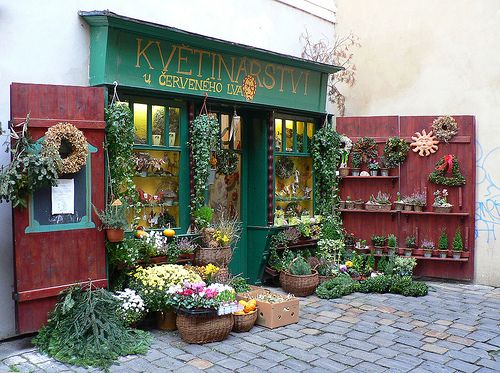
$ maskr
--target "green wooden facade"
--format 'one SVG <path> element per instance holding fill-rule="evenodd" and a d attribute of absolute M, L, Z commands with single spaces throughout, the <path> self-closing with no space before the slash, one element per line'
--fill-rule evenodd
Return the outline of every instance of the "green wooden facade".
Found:
<path fill-rule="evenodd" d="M 237 107 L 244 124 L 242 128 L 240 210 L 243 227 L 242 238 L 236 251 L 231 266 L 232 273 L 242 273 L 253 282 L 260 282 L 269 233 L 278 229 L 269 224 L 269 183 L 268 176 L 270 161 L 276 154 L 269 154 L 270 129 L 274 113 L 285 113 L 289 117 L 307 117 L 317 125 L 325 118 L 326 86 L 329 74 L 339 71 L 338 67 L 314 62 L 203 36 L 168 27 L 123 17 L 107 11 L 79 12 L 90 27 L 90 86 L 110 86 L 116 81 L 122 91 L 135 97 L 143 96 L 145 102 L 152 98 L 156 101 L 175 99 L 184 102 L 183 107 L 195 107 L 195 116 L 205 95 L 210 104 L 231 111 Z M 182 204 L 181 209 L 181 234 L 189 219 L 189 210 L 186 198 L 189 194 L 189 174 L 187 158 L 183 153 L 179 186 Z M 188 137 L 188 111 L 183 109 L 180 137 L 185 141 Z M 305 156 L 294 148 L 291 155 Z"/>

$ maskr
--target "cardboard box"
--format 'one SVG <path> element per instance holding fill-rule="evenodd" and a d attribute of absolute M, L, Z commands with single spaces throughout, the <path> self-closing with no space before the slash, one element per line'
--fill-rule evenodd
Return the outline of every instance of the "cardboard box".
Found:
<path fill-rule="evenodd" d="M 296 297 L 287 301 L 276 303 L 269 303 L 257 300 L 258 313 L 258 317 L 256 321 L 256 324 L 272 329 L 290 324 L 297 323 L 299 319 L 299 301 Z M 261 288 L 253 287 L 250 291 L 236 295 L 237 300 L 246 300 L 254 298 L 259 294 L 272 293 L 269 290 Z"/>

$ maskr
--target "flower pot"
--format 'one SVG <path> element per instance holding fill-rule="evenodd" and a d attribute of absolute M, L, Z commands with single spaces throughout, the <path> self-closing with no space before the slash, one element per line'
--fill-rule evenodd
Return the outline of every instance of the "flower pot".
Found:
<path fill-rule="evenodd" d="M 411 248 L 405 248 L 404 251 L 404 256 L 407 257 L 411 257 L 412 255 L 412 253 L 413 249 Z"/>
<path fill-rule="evenodd" d="M 339 203 L 339 209 L 344 209 L 346 208 L 345 201 L 340 200 Z"/>
<path fill-rule="evenodd" d="M 418 205 L 414 205 L 414 207 L 413 205 L 414 211 L 418 212 L 422 212 L 423 210 L 423 206 Z"/>
<path fill-rule="evenodd" d="M 396 251 L 396 248 L 387 248 L 387 252 L 388 256 L 392 256 L 395 255 Z"/>
<path fill-rule="evenodd" d="M 470 251 L 462 251 L 461 254 L 461 258 L 469 258 L 470 256 Z"/>
<path fill-rule="evenodd" d="M 293 275 L 287 271 L 282 271 L 280 274 L 280 284 L 283 290 L 296 296 L 304 297 L 313 294 L 315 290 L 319 283 L 318 274 L 316 270 L 312 270 L 312 275 L 299 276 Z"/>
<path fill-rule="evenodd" d="M 345 167 L 346 168 L 339 168 L 339 175 L 342 177 L 344 177 L 349 175 L 349 168 Z"/>
<path fill-rule="evenodd" d="M 408 204 L 404 204 L 404 211 L 413 211 L 413 205 Z"/>
<path fill-rule="evenodd" d="M 413 255 L 416 256 L 422 256 L 424 254 L 424 250 L 422 249 L 413 248 Z"/>
<path fill-rule="evenodd" d="M 380 247 L 376 246 L 375 245 L 374 250 L 375 255 L 382 255 L 383 253 L 383 247 Z"/>
<path fill-rule="evenodd" d="M 433 211 L 437 213 L 450 213 L 452 210 L 452 205 L 451 207 L 433 206 Z"/>
<path fill-rule="evenodd" d="M 389 176 L 389 169 L 387 168 L 381 168 L 380 170 L 381 176 Z"/>
<path fill-rule="evenodd" d="M 156 327 L 161 330 L 172 331 L 176 330 L 177 329 L 176 324 L 176 312 L 172 310 L 166 310 L 164 311 L 160 311 L 156 312 Z"/>
<path fill-rule="evenodd" d="M 112 229 L 108 228 L 107 230 L 106 228 L 106 237 L 109 242 L 122 242 L 124 239 L 124 229 Z"/>
<path fill-rule="evenodd" d="M 271 276 L 274 277 L 280 276 L 279 275 L 280 272 L 270 267 L 266 266 L 265 267 L 265 272 Z"/>
<path fill-rule="evenodd" d="M 461 256 L 462 252 L 460 251 L 453 251 L 452 255 L 453 257 L 453 259 L 457 260 L 461 258 Z"/>
<path fill-rule="evenodd" d="M 206 312 L 198 312 L 194 313 L 190 312 L 178 311 L 176 322 L 177 327 L 182 340 L 188 343 L 201 344 L 224 340 L 230 333 L 234 324 L 233 315 L 230 314 L 219 316 L 211 310 L 207 310 Z"/>
<path fill-rule="evenodd" d="M 424 249 L 424 257 L 428 258 L 432 257 L 432 249 L 428 250 L 430 249 Z"/>
<path fill-rule="evenodd" d="M 350 210 L 354 209 L 354 205 L 355 206 L 353 201 L 347 201 L 346 200 L 345 205 L 347 209 L 352 209 Z"/>
<path fill-rule="evenodd" d="M 182 253 L 181 255 L 180 253 L 178 259 L 181 260 L 186 260 L 193 261 L 195 256 L 195 254 L 193 253 Z"/>
<path fill-rule="evenodd" d="M 354 176 L 359 176 L 360 174 L 360 168 L 351 168 L 351 175 Z"/>
<path fill-rule="evenodd" d="M 354 204 L 354 208 L 359 210 L 363 210 L 364 208 L 365 203 L 361 201 L 362 202 L 355 201 Z"/>
<path fill-rule="evenodd" d="M 211 263 L 219 267 L 226 267 L 230 263 L 232 256 L 232 250 L 230 246 L 225 247 L 211 248 L 206 248 L 198 247 L 195 251 L 194 263 L 198 266 L 205 266 Z"/>
<path fill-rule="evenodd" d="M 403 210 L 405 205 L 403 204 L 405 203 L 400 202 L 396 202 L 398 201 L 394 202 L 394 204 L 395 210 L 400 211 L 402 211 Z"/>
<path fill-rule="evenodd" d="M 439 257 L 442 258 L 447 258 L 448 251 L 446 250 L 439 250 Z"/>
<path fill-rule="evenodd" d="M 161 137 L 163 136 L 159 135 L 152 135 L 152 142 L 154 146 L 158 146 L 161 145 Z"/>
<path fill-rule="evenodd" d="M 378 170 L 370 170 L 369 173 L 370 171 L 370 176 L 378 176 Z"/>

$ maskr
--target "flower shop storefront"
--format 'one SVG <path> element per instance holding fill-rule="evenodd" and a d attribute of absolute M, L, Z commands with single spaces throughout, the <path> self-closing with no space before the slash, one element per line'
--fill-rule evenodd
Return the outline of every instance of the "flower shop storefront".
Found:
<path fill-rule="evenodd" d="M 254 283 L 261 280 L 267 240 L 275 222 L 289 214 L 314 216 L 313 179 L 311 151 L 313 134 L 325 121 L 326 84 L 329 74 L 339 70 L 334 66 L 326 65 L 193 34 L 184 31 L 119 16 L 109 12 L 80 12 L 80 16 L 91 26 L 90 86 L 104 86 L 107 90 L 110 103 L 124 103 L 133 113 L 133 141 L 130 160 L 120 163 L 127 155 L 114 148 L 112 135 L 116 140 L 116 148 L 123 148 L 123 133 L 107 133 L 110 164 L 108 179 L 108 197 L 121 195 L 122 202 L 129 201 L 127 230 L 134 232 L 135 236 L 152 235 L 162 236 L 161 232 L 167 227 L 172 228 L 178 238 L 192 233 L 211 217 L 218 220 L 223 213 L 241 222 L 240 238 L 234 253 L 220 254 L 231 259 L 231 273 L 242 273 Z M 197 254 L 196 262 L 210 261 L 208 250 Z M 207 246 L 217 246 L 217 240 L 206 239 Z M 219 245 L 226 246 L 224 238 L 219 236 Z M 125 177 L 122 170 L 133 169 Z"/>

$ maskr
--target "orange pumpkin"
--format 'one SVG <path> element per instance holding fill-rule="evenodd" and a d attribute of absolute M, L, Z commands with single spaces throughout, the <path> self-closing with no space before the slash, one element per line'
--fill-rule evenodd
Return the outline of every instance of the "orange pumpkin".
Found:
<path fill-rule="evenodd" d="M 163 235 L 167 237 L 171 237 L 175 236 L 176 233 L 175 230 L 171 229 L 172 228 L 168 228 L 163 231 Z"/>

